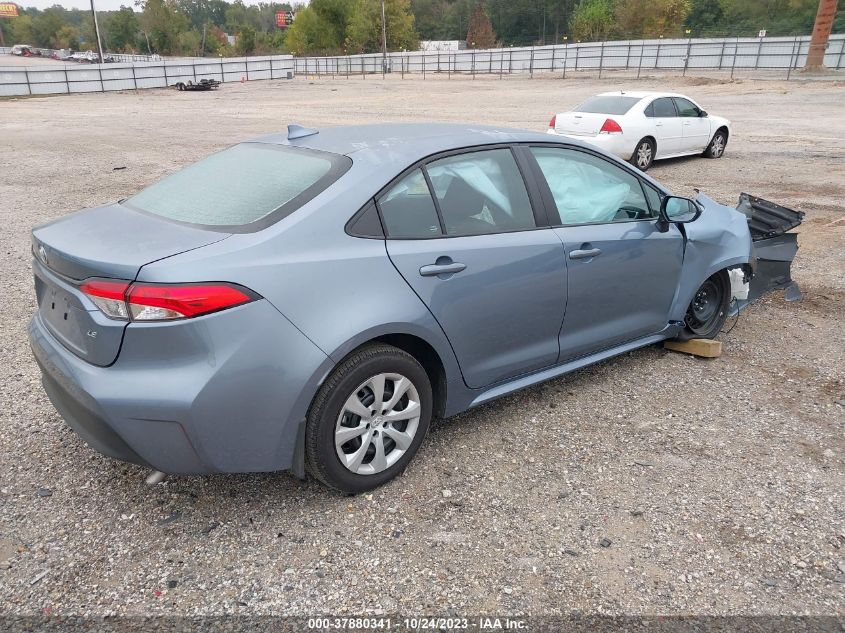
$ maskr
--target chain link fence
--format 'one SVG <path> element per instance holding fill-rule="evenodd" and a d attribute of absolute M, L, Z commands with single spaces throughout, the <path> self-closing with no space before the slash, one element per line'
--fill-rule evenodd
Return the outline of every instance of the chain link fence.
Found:
<path fill-rule="evenodd" d="M 496 49 L 430 52 L 414 51 L 389 53 L 385 58 L 379 54 L 295 58 L 295 70 L 298 74 L 355 77 L 376 74 L 406 75 L 491 75 L 501 77 L 514 74 L 528 75 L 558 73 L 565 78 L 567 74 L 575 73 L 601 77 L 605 72 L 640 77 L 659 73 L 707 75 L 733 78 L 738 75 L 765 78 L 789 79 L 804 66 L 810 42 L 810 36 L 787 37 L 633 40 L 530 47 L 513 47 Z M 826 68 L 836 70 L 845 68 L 845 34 L 831 35 L 825 58 Z"/>

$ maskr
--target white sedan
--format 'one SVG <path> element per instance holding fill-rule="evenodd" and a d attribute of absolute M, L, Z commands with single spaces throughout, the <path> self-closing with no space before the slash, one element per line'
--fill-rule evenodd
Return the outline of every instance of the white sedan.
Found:
<path fill-rule="evenodd" d="M 701 155 L 716 159 L 723 155 L 730 133 L 730 121 L 707 113 L 691 98 L 676 93 L 618 91 L 603 93 L 592 97 L 571 111 L 557 114 L 550 120 L 548 133 L 575 138 L 592 144 L 631 163 L 643 171 L 649 168 L 654 160 L 689 155 Z"/>

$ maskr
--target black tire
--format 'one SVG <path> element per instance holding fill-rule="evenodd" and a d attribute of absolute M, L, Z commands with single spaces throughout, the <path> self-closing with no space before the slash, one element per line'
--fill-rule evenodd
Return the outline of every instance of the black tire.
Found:
<path fill-rule="evenodd" d="M 719 334 L 727 318 L 730 296 L 730 282 L 726 271 L 719 271 L 707 279 L 697 290 L 688 308 L 684 318 L 685 328 L 678 337 L 681 340 L 689 340 L 694 338 L 713 339 Z"/>
<path fill-rule="evenodd" d="M 655 142 L 649 138 L 643 138 L 638 143 L 633 153 L 629 162 L 643 172 L 647 171 L 653 164 L 656 151 Z"/>
<path fill-rule="evenodd" d="M 714 159 L 721 158 L 724 154 L 728 140 L 728 136 L 727 132 L 724 128 L 720 128 L 714 135 L 707 147 L 703 153 L 703 157 Z"/>
<path fill-rule="evenodd" d="M 369 344 L 354 352 L 337 366 L 322 386 L 313 400 L 307 417 L 305 436 L 305 461 L 308 472 L 324 484 L 341 492 L 355 494 L 381 486 L 401 473 L 419 449 L 430 424 L 433 407 L 432 389 L 426 372 L 414 357 L 395 347 L 383 344 Z M 336 450 L 335 434 L 341 425 L 341 415 L 344 424 L 350 414 L 343 411 L 348 399 L 363 392 L 362 385 L 373 377 L 385 373 L 398 374 L 409 379 L 419 397 L 420 413 L 415 432 L 409 446 L 394 463 L 382 471 L 369 474 L 359 474 L 347 468 L 338 454 L 347 444 Z M 391 440 L 383 430 L 381 443 L 386 447 Z M 350 418 L 364 425 L 364 419 L 353 415 Z M 358 445 L 363 447 L 363 441 L 356 439 Z M 369 441 L 364 453 L 369 454 Z M 389 451 L 398 449 L 397 445 Z M 388 388 L 385 384 L 385 395 Z"/>
<path fill-rule="evenodd" d="M 185 86 L 182 82 L 178 82 L 176 85 L 176 86 L 179 91 L 183 91 L 185 90 Z"/>

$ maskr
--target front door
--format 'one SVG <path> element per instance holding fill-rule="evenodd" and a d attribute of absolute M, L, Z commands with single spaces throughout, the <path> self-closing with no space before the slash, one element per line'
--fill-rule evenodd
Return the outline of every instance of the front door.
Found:
<path fill-rule="evenodd" d="M 702 117 L 700 108 L 687 99 L 676 97 L 674 99 L 682 124 L 683 140 L 683 151 L 690 152 L 703 152 L 710 141 L 710 120 L 706 117 Z"/>
<path fill-rule="evenodd" d="M 435 160 L 405 175 L 377 201 L 387 235 L 387 250 L 391 261 L 438 321 L 452 345 L 468 387 L 479 388 L 554 364 L 559 356 L 558 337 L 566 300 L 566 269 L 562 242 L 552 228 L 541 228 L 513 153 L 508 147 L 462 153 Z"/>
<path fill-rule="evenodd" d="M 671 304 L 680 278 L 683 255 L 683 238 L 675 225 L 663 234 L 656 229 L 657 210 L 649 205 L 639 179 L 626 169 L 583 150 L 547 147 L 531 147 L 531 152 L 544 176 L 560 217 L 560 227 L 555 229 L 564 243 L 568 270 L 567 306 L 560 334 L 560 362 L 576 358 L 663 330 L 667 326 Z"/>
<path fill-rule="evenodd" d="M 665 97 L 657 99 L 645 109 L 646 116 L 653 121 L 657 146 L 656 158 L 660 158 L 678 153 L 683 151 L 683 135 L 682 122 L 678 116 L 672 98 Z"/>

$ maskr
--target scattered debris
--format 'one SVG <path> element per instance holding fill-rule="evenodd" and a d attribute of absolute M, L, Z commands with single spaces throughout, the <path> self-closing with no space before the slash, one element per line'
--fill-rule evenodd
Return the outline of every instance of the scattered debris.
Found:
<path fill-rule="evenodd" d="M 30 586 L 34 586 L 42 580 L 49 574 L 49 570 L 45 570 L 34 577 L 30 582 Z"/>
<path fill-rule="evenodd" d="M 181 511 L 174 511 L 172 514 L 165 518 L 160 520 L 157 525 L 165 525 L 171 523 L 180 519 L 182 515 Z"/>
<path fill-rule="evenodd" d="M 603 538 L 599 543 L 601 547 L 608 548 L 612 544 L 611 540 L 607 538 Z"/>
<path fill-rule="evenodd" d="M 53 493 L 50 489 L 46 488 L 39 488 L 37 491 L 37 496 L 42 498 L 51 497 Z"/>

